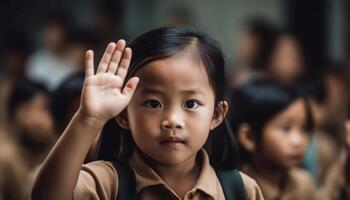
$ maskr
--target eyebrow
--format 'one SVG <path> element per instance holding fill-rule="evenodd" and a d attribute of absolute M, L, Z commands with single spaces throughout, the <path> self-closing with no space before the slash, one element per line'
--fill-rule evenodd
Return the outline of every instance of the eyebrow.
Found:
<path fill-rule="evenodd" d="M 165 93 L 166 92 L 160 89 L 148 88 L 144 88 L 141 90 L 141 94 L 146 95 L 151 94 L 160 95 Z M 200 89 L 187 89 L 189 90 L 185 90 L 181 91 L 181 94 L 191 95 L 200 94 L 205 96 L 205 93 Z"/>
<path fill-rule="evenodd" d="M 144 88 L 141 90 L 141 94 L 145 95 L 150 94 L 162 94 L 165 92 L 159 89 L 149 88 Z"/>

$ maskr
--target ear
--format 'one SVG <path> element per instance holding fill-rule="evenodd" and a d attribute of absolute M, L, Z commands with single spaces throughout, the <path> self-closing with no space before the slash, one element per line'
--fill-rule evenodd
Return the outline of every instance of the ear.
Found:
<path fill-rule="evenodd" d="M 214 111 L 213 119 L 212 119 L 211 123 L 210 130 L 212 130 L 219 126 L 225 118 L 226 115 L 228 111 L 228 107 L 229 107 L 227 102 L 225 101 L 220 101 L 216 107 Z"/>
<path fill-rule="evenodd" d="M 256 146 L 251 127 L 246 123 L 242 123 L 238 128 L 238 140 L 241 145 L 249 152 L 255 151 L 256 147 Z"/>
<path fill-rule="evenodd" d="M 127 113 L 128 112 L 124 111 L 122 112 L 118 115 L 115 118 L 116 121 L 120 127 L 126 129 L 130 129 L 128 118 Z"/>

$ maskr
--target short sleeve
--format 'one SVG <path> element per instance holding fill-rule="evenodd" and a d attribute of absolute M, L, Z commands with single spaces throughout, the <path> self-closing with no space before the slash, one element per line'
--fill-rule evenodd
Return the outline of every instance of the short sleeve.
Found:
<path fill-rule="evenodd" d="M 116 199 L 118 184 L 118 180 L 116 171 L 112 164 L 113 163 L 102 161 L 97 161 L 82 166 L 79 176 L 77 184 L 73 194 L 73 200 L 103 200 Z"/>
<path fill-rule="evenodd" d="M 241 172 L 240 172 L 244 185 L 246 191 L 247 197 L 248 200 L 263 200 L 264 198 L 260 188 L 259 187 L 255 180 L 250 177 L 247 175 Z"/>

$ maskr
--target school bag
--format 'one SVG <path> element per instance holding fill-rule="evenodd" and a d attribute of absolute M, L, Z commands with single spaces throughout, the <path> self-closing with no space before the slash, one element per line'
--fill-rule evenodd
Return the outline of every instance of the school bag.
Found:
<path fill-rule="evenodd" d="M 242 178 L 238 170 L 234 169 L 234 170 L 225 171 L 221 170 L 216 171 L 218 177 L 223 189 L 226 200 L 247 200 L 247 196 Z M 117 191 L 118 191 L 116 200 L 138 200 L 137 193 L 135 186 L 135 177 L 133 172 L 129 165 L 120 163 L 113 162 L 113 166 L 114 166 L 118 173 L 118 185 Z"/>

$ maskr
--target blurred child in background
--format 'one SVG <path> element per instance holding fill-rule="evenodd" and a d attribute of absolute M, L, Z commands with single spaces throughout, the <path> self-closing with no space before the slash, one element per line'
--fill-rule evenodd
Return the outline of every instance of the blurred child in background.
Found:
<path fill-rule="evenodd" d="M 302 47 L 297 37 L 297 36 L 286 30 L 281 29 L 281 30 L 276 31 L 270 36 L 263 38 L 265 42 L 261 43 L 261 46 L 258 51 L 256 57 L 256 61 L 253 66 L 255 70 L 259 72 L 269 76 L 277 80 L 288 84 L 292 84 L 296 81 L 302 78 L 304 74 L 304 60 L 303 56 Z"/>
<path fill-rule="evenodd" d="M 55 138 L 53 134 L 53 130 L 54 124 L 50 110 L 49 94 L 46 88 L 42 84 L 28 80 L 22 80 L 24 81 L 17 82 L 10 93 L 7 104 L 8 112 L 7 111 L 9 122 L 9 131 L 11 135 L 17 143 L 21 150 L 21 154 L 26 161 L 26 166 L 31 169 L 42 162 L 54 141 Z"/>
<path fill-rule="evenodd" d="M 309 104 L 294 88 L 269 79 L 262 78 L 245 83 L 233 92 L 232 101 L 232 125 L 241 148 L 241 170 L 256 179 L 263 192 L 264 197 L 268 200 L 279 200 L 290 199 L 307 200 L 314 199 L 314 185 L 311 176 L 305 171 L 298 168 L 301 164 L 308 145 L 313 126 Z"/>
<path fill-rule="evenodd" d="M 332 165 L 336 162 L 338 156 L 342 150 L 345 132 L 346 132 L 344 125 L 345 121 L 346 121 L 348 96 L 348 82 L 347 77 L 348 69 L 342 64 L 333 64 L 321 71 L 319 80 L 314 82 L 309 91 L 307 92 L 310 100 L 313 115 L 315 123 L 314 138 L 315 146 L 310 148 L 309 151 L 315 151 L 315 155 L 316 159 L 313 164 L 315 169 L 315 181 L 320 188 L 323 185 L 327 174 Z M 308 157 L 305 161 L 309 161 L 313 158 Z"/>
<path fill-rule="evenodd" d="M 276 32 L 276 27 L 267 20 L 256 19 L 254 18 L 248 21 L 245 27 L 245 29 L 240 36 L 238 43 L 238 53 L 237 58 L 232 71 L 230 79 L 229 79 L 231 87 L 236 87 L 252 78 L 258 77 L 263 74 L 258 69 L 258 60 L 262 53 L 268 51 L 271 47 L 271 43 L 275 36 Z"/>
<path fill-rule="evenodd" d="M 0 199 L 24 199 L 26 192 L 31 189 L 27 182 L 30 175 L 43 161 L 55 139 L 53 132 L 53 122 L 49 106 L 49 94 L 47 90 L 42 84 L 28 80 L 16 81 L 9 91 L 9 96 L 7 100 L 7 118 L 8 123 L 5 128 L 1 131 L 0 136 Z"/>

